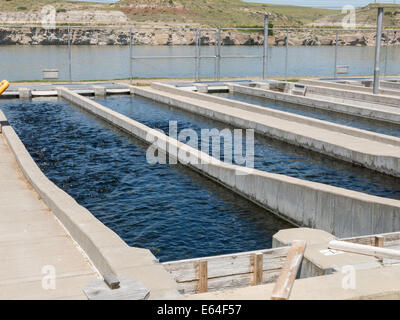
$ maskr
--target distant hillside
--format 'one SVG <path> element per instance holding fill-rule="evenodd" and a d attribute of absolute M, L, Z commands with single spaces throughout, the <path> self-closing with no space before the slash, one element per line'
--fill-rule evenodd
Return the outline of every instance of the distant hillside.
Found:
<path fill-rule="evenodd" d="M 271 19 L 276 26 L 301 26 L 340 12 L 334 10 L 309 8 L 303 7 L 260 4 L 244 2 L 240 0 L 122 0 L 118 3 L 112 4 L 72 2 L 61 0 L 0 0 L 0 12 L 7 17 L 7 12 L 14 12 L 6 22 L 12 23 L 13 16 L 18 21 L 25 17 L 29 20 L 36 21 L 43 6 L 49 3 L 57 8 L 57 23 L 63 23 L 59 17 L 63 19 L 68 23 L 102 23 L 107 13 L 105 12 L 100 21 L 96 17 L 88 18 L 92 12 L 106 11 L 120 11 L 133 22 L 147 23 L 190 24 L 199 24 L 211 26 L 262 26 L 264 13 L 271 13 Z M 119 23 L 125 19 L 115 19 L 116 12 L 110 16 L 110 23 Z M 77 11 L 82 11 L 81 20 Z"/>
<path fill-rule="evenodd" d="M 287 26 L 296 27 L 307 26 L 330 27 L 340 26 L 344 16 L 339 10 L 321 9 L 305 7 L 262 4 L 244 2 L 240 0 L 122 0 L 118 3 L 112 4 L 77 2 L 62 0 L 0 0 L 0 23 L 20 23 L 24 21 L 31 23 L 40 23 L 40 16 L 43 6 L 49 4 L 54 6 L 57 11 L 57 24 L 119 24 L 136 23 L 190 25 L 199 24 L 207 26 L 237 27 L 262 26 L 265 13 L 271 13 L 271 22 L 276 26 Z M 369 6 L 357 10 L 356 18 L 358 27 L 374 27 L 376 23 L 376 8 Z M 385 9 L 384 22 L 385 27 L 400 27 L 400 4 L 398 9 Z"/>
<path fill-rule="evenodd" d="M 377 10 L 372 4 L 363 8 L 356 10 L 356 19 L 357 27 L 361 28 L 370 27 L 376 27 L 377 14 Z M 383 23 L 385 27 L 393 27 L 400 28 L 400 4 L 398 5 L 391 5 L 399 8 L 388 8 L 384 10 Z M 341 13 L 327 16 L 317 19 L 313 22 L 308 24 L 310 26 L 341 26 L 342 21 L 345 15 Z"/>
<path fill-rule="evenodd" d="M 176 22 L 185 23 L 199 23 L 212 26 L 262 26 L 265 13 L 271 13 L 275 25 L 286 25 L 299 26 L 338 12 L 333 10 L 308 8 L 303 7 L 274 5 L 250 3 L 239 0 L 160 0 L 156 1 L 144 0 L 123 0 L 114 6 L 118 8 L 134 21 Z"/>

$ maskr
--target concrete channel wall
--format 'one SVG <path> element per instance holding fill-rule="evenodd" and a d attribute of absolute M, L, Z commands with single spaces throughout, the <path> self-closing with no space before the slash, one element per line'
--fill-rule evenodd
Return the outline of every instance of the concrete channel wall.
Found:
<path fill-rule="evenodd" d="M 348 91 L 355 91 L 364 92 L 369 94 L 373 94 L 373 89 L 374 88 L 355 85 L 338 83 L 337 82 L 317 80 L 302 79 L 298 83 L 314 86 L 315 86 L 338 89 Z M 380 88 L 379 93 L 383 95 L 396 96 L 400 97 L 400 91 L 393 90 L 389 89 L 383 89 L 381 84 Z"/>
<path fill-rule="evenodd" d="M 271 137 L 291 144 L 300 146 L 327 155 L 366 167 L 377 171 L 395 176 L 400 176 L 400 157 L 399 138 L 384 135 L 306 117 L 268 108 L 260 107 L 250 104 L 201 93 L 186 91 L 167 84 L 153 83 L 152 88 L 142 87 L 133 89 L 134 93 L 184 110 L 223 122 L 236 127 L 254 129 L 257 133 Z M 236 112 L 234 108 L 241 109 Z"/>
<path fill-rule="evenodd" d="M 345 89 L 333 88 L 325 86 L 318 85 L 312 84 L 308 85 L 308 80 L 302 80 L 301 83 L 307 85 L 307 94 L 315 94 L 319 95 L 332 96 L 336 98 L 341 98 L 353 100 L 379 104 L 397 107 L 400 107 L 400 97 L 396 97 L 389 95 L 380 94 L 375 96 L 373 93 L 369 93 Z"/>
<path fill-rule="evenodd" d="M 243 102 L 215 96 L 197 92 L 187 91 L 165 84 L 155 83 L 151 86 L 155 89 L 204 101 L 221 104 L 251 112 L 256 112 L 261 114 L 268 115 L 282 119 L 295 122 L 301 124 L 309 125 L 339 133 L 344 133 L 356 137 L 392 145 L 395 146 L 400 146 L 400 138 L 351 127 L 322 120 L 312 118 L 287 112 L 259 106 Z M 260 95 L 267 90 L 261 89 L 257 89 L 239 85 L 235 85 L 229 84 L 230 91 L 244 93 L 250 95 L 255 95 L 260 91 Z M 146 89 L 143 90 L 137 89 L 133 90 L 137 95 L 145 94 Z M 293 96 L 291 97 L 299 98 L 299 96 Z"/>
<path fill-rule="evenodd" d="M 364 118 L 400 124 L 400 109 L 396 112 L 391 111 L 391 112 L 383 110 L 377 106 L 376 108 L 372 108 L 363 106 L 359 106 L 355 103 L 351 104 L 335 102 L 310 97 L 294 95 L 288 93 L 278 92 L 270 90 L 257 88 L 241 85 L 236 85 L 232 84 L 230 87 L 231 91 L 277 101 L 287 102 L 298 105 L 302 105 L 315 108 L 341 113 Z"/>
<path fill-rule="evenodd" d="M 171 275 L 157 262 L 153 254 L 147 249 L 129 247 L 117 234 L 103 224 L 86 209 L 80 205 L 70 196 L 58 187 L 45 176 L 30 155 L 16 133 L 8 123 L 6 118 L 0 109 L 0 121 L 2 132 L 17 161 L 20 168 L 28 181 L 59 220 L 71 236 L 84 251 L 94 265 L 102 275 L 113 273 L 119 277 L 141 281 L 150 291 L 150 299 L 178 297 L 177 285 Z"/>
<path fill-rule="evenodd" d="M 104 120 L 116 127 L 150 144 L 155 140 L 159 141 L 159 150 L 170 153 L 178 158 L 180 162 L 242 196 L 271 211 L 296 225 L 322 229 L 341 237 L 390 232 L 400 230 L 400 201 L 382 198 L 331 186 L 290 177 L 224 163 L 202 152 L 165 135 L 138 122 L 64 88 L 60 88 L 58 93 L 61 97 Z M 188 155 L 192 160 L 191 164 L 186 162 Z M 133 90 L 141 90 L 134 86 Z"/>
<path fill-rule="evenodd" d="M 393 90 L 397 90 L 399 93 L 400 87 L 400 83 L 398 82 L 384 81 L 380 81 L 380 86 L 383 88 L 385 88 Z M 371 82 L 370 80 L 369 86 L 372 86 L 373 84 L 372 80 Z"/>

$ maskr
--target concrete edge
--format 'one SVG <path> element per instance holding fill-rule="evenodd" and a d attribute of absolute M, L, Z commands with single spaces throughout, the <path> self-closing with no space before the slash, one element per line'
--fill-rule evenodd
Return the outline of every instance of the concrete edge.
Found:
<path fill-rule="evenodd" d="M 372 87 L 359 86 L 350 84 L 345 84 L 329 81 L 319 80 L 301 79 L 298 83 L 314 86 L 324 87 L 328 88 L 337 89 L 341 89 L 351 91 L 358 91 L 363 93 L 372 94 L 373 92 Z M 380 95 L 396 97 L 400 97 L 400 92 L 392 89 L 385 88 L 381 86 L 380 87 Z"/>
<path fill-rule="evenodd" d="M 398 177 L 400 174 L 400 158 L 397 153 L 393 151 L 389 144 L 380 145 L 385 149 L 384 153 L 376 151 L 379 147 L 359 150 L 357 147 L 361 142 L 365 147 L 368 142 L 366 139 L 353 137 L 356 139 L 364 139 L 351 146 L 348 144 L 337 144 L 335 140 L 326 141 L 310 134 L 303 134 L 296 132 L 286 130 L 284 126 L 275 126 L 273 121 L 266 123 L 252 119 L 251 121 L 247 115 L 237 116 L 231 112 L 223 112 L 218 110 L 218 105 L 210 107 L 204 101 L 188 97 L 180 93 L 176 94 L 169 92 L 170 88 L 166 90 L 150 88 L 137 87 L 132 89 L 135 94 L 196 114 L 222 122 L 234 127 L 252 129 L 257 133 L 265 136 L 326 155 L 336 159 L 345 161 L 386 174 Z M 290 121 L 292 125 L 296 122 Z"/>
<path fill-rule="evenodd" d="M 69 195 L 58 187 L 46 177 L 34 161 L 14 130 L 8 123 L 4 114 L 0 109 L 0 123 L 2 123 L 2 133 L 15 157 L 22 172 L 30 184 L 84 252 L 98 271 L 103 275 L 113 273 L 118 276 L 131 277 L 144 283 L 151 292 L 151 298 L 178 296 L 177 285 L 173 278 L 158 262 L 149 249 L 130 247 L 114 232 L 92 215 L 87 209 L 80 205 Z M 159 281 L 153 281 L 152 277 L 157 277 Z M 152 269 L 146 274 L 145 268 Z"/>
<path fill-rule="evenodd" d="M 398 300 L 400 297 L 400 281 L 397 279 L 400 274 L 400 268 L 398 265 L 384 268 L 379 268 L 356 271 L 356 280 L 354 285 L 344 286 L 345 276 L 350 273 L 337 273 L 309 278 L 297 279 L 294 284 L 289 300 L 350 300 L 393 299 Z M 183 296 L 181 300 L 268 300 L 270 297 L 275 284 L 272 283 L 255 286 L 225 290 L 223 291 L 203 293 Z"/>
<path fill-rule="evenodd" d="M 289 93 L 281 92 L 260 88 L 251 88 L 246 86 L 235 84 L 231 84 L 231 89 L 240 93 L 249 94 L 261 98 L 269 99 L 275 101 L 284 102 L 292 104 L 299 104 L 307 107 L 334 112 L 357 117 L 364 119 L 375 120 L 383 122 L 399 124 L 400 122 L 400 109 L 398 114 L 368 107 L 366 106 L 359 106 L 352 104 L 324 100 L 314 97 L 295 95 Z"/>
<path fill-rule="evenodd" d="M 380 104 L 388 106 L 396 107 L 400 107 L 400 96 L 387 95 L 383 94 L 374 95 L 372 92 L 370 93 L 363 92 L 350 90 L 346 90 L 324 86 L 314 85 L 307 85 L 307 92 L 321 94 L 329 96 L 333 95 L 339 98 L 351 99 L 351 100 L 367 102 Z"/>
<path fill-rule="evenodd" d="M 164 83 L 153 83 L 152 88 L 176 94 L 183 96 L 216 103 L 220 103 L 232 107 L 252 112 L 256 112 L 280 118 L 286 120 L 313 126 L 335 132 L 343 133 L 357 137 L 393 145 L 400 146 L 400 138 L 390 136 L 356 128 L 346 126 L 322 120 L 307 117 L 287 112 L 264 107 L 220 97 L 212 96 L 205 93 L 186 91 Z M 237 84 L 228 84 L 234 88 L 247 88 L 245 86 Z M 248 88 L 253 91 L 263 92 L 267 90 L 264 89 Z M 311 98 L 295 96 L 297 98 L 304 98 L 311 99 Z M 284 95 L 291 95 L 283 93 L 278 93 Z M 400 114 L 399 116 L 399 123 L 400 121 Z"/>
<path fill-rule="evenodd" d="M 149 144 L 156 140 L 161 142 L 157 147 L 164 152 L 171 154 L 170 150 L 175 150 L 174 155 L 184 164 L 203 175 L 261 206 L 296 225 L 322 229 L 341 237 L 376 233 L 391 232 L 400 230 L 400 201 L 373 196 L 358 192 L 263 171 L 246 168 L 225 163 L 161 133 L 89 99 L 81 96 L 65 88 L 59 88 L 60 96 L 118 128 Z M 179 150 L 183 150 L 196 160 L 196 164 L 188 163 L 185 157 L 183 159 Z"/>

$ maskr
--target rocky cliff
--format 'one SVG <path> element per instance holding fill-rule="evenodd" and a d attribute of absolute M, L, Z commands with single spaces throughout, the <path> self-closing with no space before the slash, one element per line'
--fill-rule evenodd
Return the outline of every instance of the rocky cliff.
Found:
<path fill-rule="evenodd" d="M 5 45 L 66 45 L 68 41 L 68 30 L 65 26 L 53 30 L 40 27 L 22 27 L 18 28 L 6 27 L 0 27 L 0 44 Z M 70 37 L 72 45 L 128 45 L 130 41 L 130 27 L 105 28 L 99 27 L 75 27 L 70 29 Z M 134 45 L 195 45 L 196 31 L 192 28 L 182 29 L 144 28 L 133 27 L 132 37 Z M 307 45 L 311 46 L 318 45 L 335 45 L 336 41 L 335 31 L 310 31 L 299 30 L 290 32 L 289 45 L 298 46 Z M 229 30 L 222 32 L 222 45 L 262 45 L 264 41 L 263 34 Z M 375 46 L 375 32 L 360 32 L 356 33 L 343 30 L 339 34 L 338 43 L 342 46 Z M 286 30 L 277 30 L 269 39 L 269 45 L 285 45 L 286 39 Z M 200 40 L 203 45 L 212 45 L 216 43 L 217 35 L 216 31 L 201 31 Z M 393 31 L 388 34 L 383 33 L 383 42 L 392 45 L 400 45 L 400 32 Z"/>

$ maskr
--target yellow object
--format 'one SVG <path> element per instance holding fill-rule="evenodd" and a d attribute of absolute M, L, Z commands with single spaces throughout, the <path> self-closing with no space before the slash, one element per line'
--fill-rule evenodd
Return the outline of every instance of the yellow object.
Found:
<path fill-rule="evenodd" d="M 4 80 L 0 82 L 0 95 L 8 88 L 10 84 L 7 80 Z"/>

